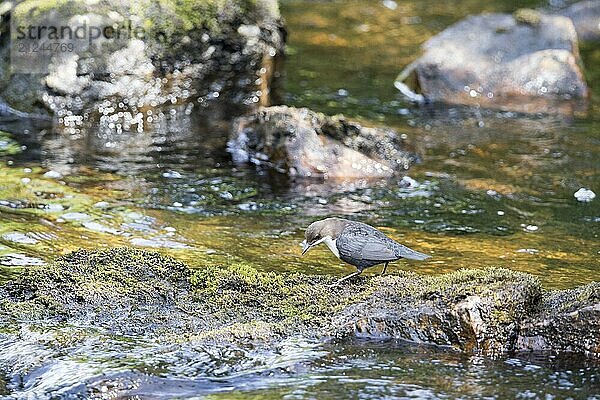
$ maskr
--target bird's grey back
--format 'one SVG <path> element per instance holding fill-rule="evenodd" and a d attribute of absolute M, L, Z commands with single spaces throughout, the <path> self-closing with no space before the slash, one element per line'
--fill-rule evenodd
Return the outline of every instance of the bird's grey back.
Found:
<path fill-rule="evenodd" d="M 362 269 L 366 268 L 389 261 L 393 261 L 402 258 L 417 260 L 423 260 L 430 257 L 427 255 L 413 250 L 393 240 L 380 231 L 366 224 L 354 221 L 350 221 L 344 229 L 336 244 L 339 251 L 341 259 Z"/>

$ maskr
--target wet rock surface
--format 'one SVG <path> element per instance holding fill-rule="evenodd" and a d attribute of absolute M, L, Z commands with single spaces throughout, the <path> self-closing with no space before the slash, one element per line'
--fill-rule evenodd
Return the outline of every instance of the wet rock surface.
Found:
<path fill-rule="evenodd" d="M 138 113 L 161 104 L 173 104 L 193 99 L 202 105 L 218 98 L 240 106 L 256 104 L 260 101 L 268 102 L 270 82 L 273 76 L 277 56 L 282 55 L 285 36 L 276 1 L 266 0 L 255 1 L 233 0 L 224 1 L 200 0 L 181 2 L 158 1 L 126 2 L 109 0 L 101 2 L 48 2 L 22 1 L 13 8 L 3 7 L 0 22 L 0 29 L 3 33 L 0 42 L 0 102 L 17 117 L 19 113 L 54 114 L 66 125 L 73 125 L 95 113 L 113 117 L 112 122 L 126 127 L 145 123 Z M 9 36 L 8 31 L 11 18 L 32 24 L 53 25 L 89 21 L 90 25 L 107 26 L 122 24 L 126 21 L 143 21 L 144 37 L 106 43 L 97 40 L 101 49 L 92 53 L 86 48 L 51 57 L 47 72 L 21 74 L 18 68 L 11 73 Z"/>
<path fill-rule="evenodd" d="M 368 337 L 401 338 L 421 343 L 455 346 L 465 351 L 494 355 L 514 351 L 513 338 L 521 319 L 533 313 L 541 295 L 539 283 L 531 276 L 513 273 L 508 270 L 463 270 L 456 273 L 435 278 L 423 278 L 412 275 L 404 277 L 389 277 L 373 293 L 368 300 L 352 306 L 342 312 L 339 324 L 346 327 L 348 333 Z"/>
<path fill-rule="evenodd" d="M 406 272 L 392 276 L 358 279 L 351 284 L 329 288 L 335 277 L 292 274 L 260 273 L 250 266 L 238 263 L 227 267 L 212 265 L 199 269 L 191 269 L 176 260 L 151 252 L 120 248 L 100 251 L 77 251 L 45 266 L 33 267 L 0 288 L 0 315 L 3 328 L 2 343 L 14 343 L 20 324 L 33 321 L 40 326 L 73 326 L 78 331 L 100 329 L 112 335 L 124 335 L 177 343 L 216 344 L 261 347 L 294 337 L 315 340 L 351 337 L 392 338 L 430 344 L 450 346 L 467 352 L 492 356 L 523 351 L 544 351 L 584 353 L 590 356 L 600 356 L 600 286 L 596 283 L 562 292 L 544 292 L 537 280 L 530 275 L 504 269 L 464 270 L 435 277 L 426 277 Z"/>
<path fill-rule="evenodd" d="M 405 150 L 404 140 L 392 129 L 363 127 L 358 123 L 339 116 L 330 117 L 307 109 L 282 106 L 262 108 L 249 115 L 240 117 L 234 121 L 227 147 L 232 154 L 234 161 L 242 163 L 250 162 L 260 166 L 269 167 L 292 176 L 331 178 L 378 178 L 392 176 L 395 172 L 407 169 L 415 157 Z"/>
<path fill-rule="evenodd" d="M 483 107 L 513 111 L 526 112 L 564 113 L 569 114 L 585 110 L 585 106 L 588 90 L 580 64 L 576 31 L 570 19 L 562 16 L 548 15 L 532 10 L 523 9 L 511 14 L 485 14 L 469 17 L 451 26 L 425 43 L 423 47 L 424 54 L 405 69 L 397 78 L 396 87 L 414 99 L 446 102 L 454 104 L 479 105 Z"/>
<path fill-rule="evenodd" d="M 585 352 L 596 356 L 600 355 L 600 283 L 593 283 L 588 285 L 570 290 L 547 293 L 539 305 L 539 311 L 537 315 L 526 318 L 521 325 L 515 344 L 515 348 L 522 351 Z"/>

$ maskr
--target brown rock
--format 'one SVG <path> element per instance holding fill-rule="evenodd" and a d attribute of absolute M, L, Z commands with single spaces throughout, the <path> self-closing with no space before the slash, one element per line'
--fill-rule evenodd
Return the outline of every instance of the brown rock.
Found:
<path fill-rule="evenodd" d="M 411 155 L 403 150 L 403 141 L 395 131 L 388 129 L 364 127 L 341 116 L 329 117 L 309 110 L 283 106 L 262 108 L 249 115 L 238 118 L 233 124 L 228 147 L 235 161 L 241 163 L 250 162 L 260 166 L 271 167 L 278 171 L 292 176 L 332 178 L 379 178 L 392 176 L 395 171 L 408 168 L 412 160 Z"/>

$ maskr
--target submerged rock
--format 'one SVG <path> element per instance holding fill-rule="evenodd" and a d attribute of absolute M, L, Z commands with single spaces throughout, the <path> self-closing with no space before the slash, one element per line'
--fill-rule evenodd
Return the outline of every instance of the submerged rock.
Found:
<path fill-rule="evenodd" d="M 14 110 L 13 115 L 29 115 L 22 113 L 54 114 L 67 126 L 80 124 L 82 119 L 96 112 L 106 117 L 111 116 L 113 124 L 143 124 L 148 108 L 192 100 L 202 105 L 218 98 L 226 98 L 235 105 L 254 104 L 260 100 L 268 102 L 270 82 L 274 73 L 275 58 L 283 52 L 284 32 L 276 0 L 251 0 L 132 1 L 106 0 L 98 2 L 25 0 L 18 2 L 7 2 L 7 7 L 0 8 L 0 102 L 8 110 Z M 52 41 L 62 44 L 44 59 L 33 53 L 11 48 L 9 28 L 12 21 L 28 35 L 23 40 L 13 38 L 12 46 L 26 49 L 47 44 L 48 38 L 29 40 L 28 26 L 33 27 L 33 36 L 40 33 L 38 26 L 47 27 L 41 35 L 51 35 L 50 30 L 53 26 L 61 37 Z M 86 40 L 71 40 L 64 27 L 75 30 L 83 26 Z"/>
<path fill-rule="evenodd" d="M 580 64 L 576 32 L 571 20 L 565 17 L 542 14 L 533 10 L 519 10 L 513 14 L 486 14 L 469 17 L 451 26 L 428 41 L 423 46 L 424 54 L 404 70 L 397 78 L 396 86 L 409 97 L 456 104 L 475 105 L 490 108 L 523 112 L 565 113 L 569 114 L 585 110 L 588 91 Z"/>
<path fill-rule="evenodd" d="M 595 283 L 568 291 L 544 292 L 537 280 L 530 275 L 503 269 L 468 270 L 432 277 L 403 272 L 398 275 L 357 279 L 355 283 L 329 288 L 335 277 L 291 274 L 262 273 L 245 264 L 235 264 L 228 267 L 210 265 L 194 270 L 171 258 L 150 252 L 123 248 L 99 251 L 77 251 L 46 266 L 29 268 L 18 278 L 0 287 L 0 323 L 9 333 L 20 320 L 49 326 L 55 324 L 102 329 L 112 334 L 152 338 L 174 342 L 215 343 L 262 346 L 290 337 L 301 337 L 314 339 L 341 338 L 349 336 L 402 339 L 423 343 L 452 346 L 463 351 L 489 355 L 535 350 L 585 353 L 591 356 L 600 356 L 600 284 Z"/>
<path fill-rule="evenodd" d="M 408 169 L 414 158 L 411 154 L 404 150 L 405 144 L 398 133 L 390 129 L 365 127 L 342 116 L 330 117 L 307 109 L 282 106 L 274 106 L 260 109 L 249 115 L 238 118 L 234 121 L 228 144 L 228 148 L 236 162 L 244 163 L 251 162 L 257 165 L 271 167 L 280 172 L 303 177 L 346 178 L 378 178 L 392 176 L 396 171 Z"/>

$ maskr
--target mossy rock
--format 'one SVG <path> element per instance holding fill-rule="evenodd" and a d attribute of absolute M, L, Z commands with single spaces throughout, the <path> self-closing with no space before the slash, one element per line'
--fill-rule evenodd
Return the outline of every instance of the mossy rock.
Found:
<path fill-rule="evenodd" d="M 60 258 L 46 266 L 25 270 L 18 280 L 7 283 L 3 288 L 8 297 L 3 299 L 0 309 L 18 319 L 33 319 L 47 317 L 64 320 L 76 318 L 89 318 L 88 314 L 98 314 L 98 321 L 101 325 L 110 326 L 110 319 L 123 312 L 131 316 L 140 315 L 154 307 L 159 314 L 171 307 L 175 296 L 188 288 L 189 269 L 183 264 L 155 253 L 148 253 L 132 249 L 114 249 L 106 251 L 93 252 L 81 250 Z"/>
<path fill-rule="evenodd" d="M 0 105 L 4 103 L 16 110 L 42 116 L 49 114 L 95 115 L 104 101 L 130 106 L 116 107 L 135 114 L 142 108 L 187 101 L 194 96 L 203 96 L 213 83 L 235 92 L 229 97 L 241 103 L 257 89 L 254 82 L 269 58 L 283 53 L 284 35 L 277 0 L 146 0 L 136 1 L 102 0 L 91 2 L 68 0 L 25 0 L 17 3 L 0 21 L 0 80 Z M 90 27 L 102 28 L 112 26 L 126 33 L 118 39 L 101 37 L 88 41 L 60 39 L 74 47 L 71 51 L 33 60 L 21 57 L 10 60 L 9 22 L 26 27 L 32 26 L 55 27 L 72 26 L 75 19 L 89 21 Z M 49 34 L 49 30 L 41 32 L 43 37 Z M 270 75 L 266 78 L 265 85 L 269 85 Z"/>
<path fill-rule="evenodd" d="M 540 335 L 549 335 L 543 343 L 555 343 L 564 350 L 564 338 L 568 335 L 570 350 L 593 353 L 599 343 L 600 317 L 585 322 L 586 331 L 578 330 L 579 323 L 571 316 L 578 312 L 594 315 L 600 312 L 597 283 L 566 292 L 544 293 L 538 281 L 531 275 L 498 268 L 467 270 L 436 276 L 423 276 L 408 272 L 388 276 L 369 278 L 361 277 L 347 284 L 330 287 L 336 277 L 299 274 L 279 274 L 272 272 L 260 272 L 247 263 L 236 263 L 228 266 L 210 265 L 193 270 L 174 259 L 157 253 L 126 248 L 96 251 L 78 251 L 58 259 L 47 266 L 35 267 L 0 287 L 0 319 L 8 327 L 23 321 L 35 321 L 42 324 L 59 322 L 92 329 L 100 328 L 112 333 L 147 337 L 174 342 L 227 343 L 266 345 L 282 339 L 298 336 L 315 340 L 353 336 L 403 339 L 455 347 L 464 351 L 490 355 L 509 353 L 523 349 L 522 327 L 534 332 L 533 326 L 552 326 L 552 321 L 561 322 L 564 332 L 538 330 Z M 581 332 L 580 342 L 571 332 Z"/>
<path fill-rule="evenodd" d="M 333 294 L 326 286 L 333 278 L 298 274 L 284 275 L 260 272 L 248 265 L 239 263 L 226 267 L 214 266 L 193 270 L 172 258 L 151 252 L 127 248 L 117 248 L 112 250 L 92 251 L 81 250 L 60 258 L 46 266 L 27 270 L 16 280 L 5 284 L 0 291 L 0 312 L 10 319 L 28 320 L 44 318 L 97 325 L 124 333 L 147 332 L 157 331 L 176 334 L 185 331 L 184 326 L 194 326 L 191 333 L 211 336 L 211 332 L 230 331 L 234 336 L 243 324 L 273 324 L 278 326 L 277 330 L 290 333 L 301 331 L 313 336 L 339 308 L 356 301 L 362 290 L 355 292 L 349 288 Z"/>

